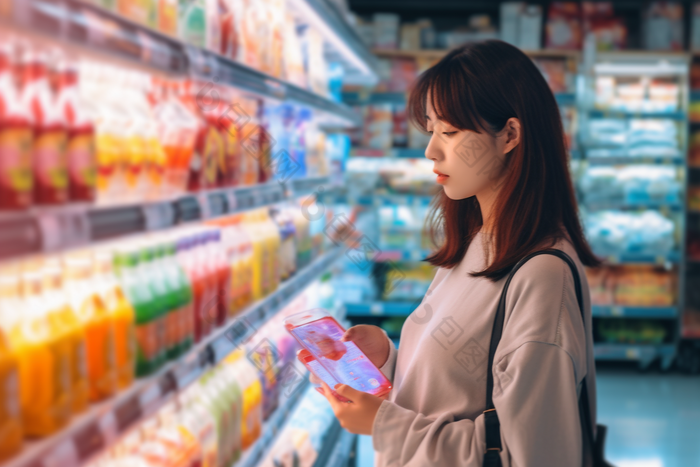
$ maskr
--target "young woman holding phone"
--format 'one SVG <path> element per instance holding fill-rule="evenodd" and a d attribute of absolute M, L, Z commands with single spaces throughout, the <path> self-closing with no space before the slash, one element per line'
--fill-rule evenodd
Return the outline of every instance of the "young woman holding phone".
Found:
<path fill-rule="evenodd" d="M 589 291 L 583 267 L 599 264 L 583 236 L 569 170 L 560 114 L 554 97 L 537 66 L 521 51 L 501 41 L 487 41 L 457 48 L 420 76 L 408 102 L 412 120 L 432 135 L 424 156 L 433 162 L 438 183 L 445 188 L 437 197 L 430 221 L 440 247 L 426 260 L 438 268 L 427 295 L 403 325 L 398 352 L 381 328 L 365 325 L 351 327 L 342 338 L 353 341 L 392 382 L 393 389 L 387 398 L 380 398 L 340 385 L 335 390 L 353 403 L 339 402 L 325 387 L 327 397 L 343 427 L 354 433 L 372 435 L 377 466 L 477 466 L 486 465 L 555 467 L 591 465 L 591 442 L 582 423 L 595 424 L 595 377 Z M 487 374 L 496 312 L 507 277 L 517 263 L 530 253 L 550 248 L 565 252 L 573 261 L 573 269 L 561 258 L 546 254 L 530 258 L 514 273 L 506 296 L 502 333 L 492 361 L 492 378 Z M 497 412 L 496 438 L 487 448 L 491 412 Z M 587 393 L 587 417 L 579 408 L 580 394 Z M 487 408 L 487 383 L 492 386 L 492 409 Z"/>

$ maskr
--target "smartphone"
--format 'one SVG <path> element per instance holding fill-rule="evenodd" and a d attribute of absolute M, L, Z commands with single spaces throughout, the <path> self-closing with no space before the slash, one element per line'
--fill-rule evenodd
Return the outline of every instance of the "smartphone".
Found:
<path fill-rule="evenodd" d="M 315 358 L 307 349 L 302 349 L 298 352 L 297 356 L 307 369 L 319 379 L 326 383 L 330 388 L 333 395 L 341 401 L 346 402 L 349 400 L 337 393 L 334 389 L 335 385 L 339 383 Z M 324 394 L 323 388 L 319 386 L 315 386 L 315 388 L 319 393 Z"/>
<path fill-rule="evenodd" d="M 285 326 L 288 331 L 315 360 L 320 367 L 315 367 L 316 375 L 321 379 L 331 377 L 336 383 L 328 385 L 333 388 L 334 384 L 340 383 L 348 385 L 357 390 L 379 396 L 387 394 L 392 388 L 390 381 L 381 372 L 353 342 L 342 342 L 341 338 L 345 332 L 344 328 L 332 317 L 322 309 L 315 309 L 310 311 L 294 314 L 285 319 Z M 310 361 L 311 368 L 317 365 Z"/>

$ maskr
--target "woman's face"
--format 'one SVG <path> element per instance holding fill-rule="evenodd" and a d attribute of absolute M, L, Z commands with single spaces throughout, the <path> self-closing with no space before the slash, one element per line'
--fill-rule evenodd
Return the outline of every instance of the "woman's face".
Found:
<path fill-rule="evenodd" d="M 445 195 L 454 200 L 465 199 L 474 196 L 493 198 L 498 191 L 506 169 L 507 155 L 519 142 L 520 126 L 518 119 L 511 118 L 500 132 L 494 136 L 484 131 L 480 133 L 469 130 L 458 130 L 448 123 L 438 119 L 428 97 L 427 102 L 427 129 L 431 137 L 424 156 L 434 162 L 433 170 L 437 176 L 437 183 L 444 185 Z"/>

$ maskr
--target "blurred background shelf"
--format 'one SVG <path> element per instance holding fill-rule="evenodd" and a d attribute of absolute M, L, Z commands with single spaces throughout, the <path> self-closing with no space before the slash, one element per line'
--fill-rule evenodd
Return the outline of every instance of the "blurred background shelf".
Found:
<path fill-rule="evenodd" d="M 613 317 L 636 318 L 649 318 L 672 319 L 678 317 L 678 308 L 674 306 L 672 307 L 652 307 L 654 306 L 645 307 L 608 305 L 592 305 L 592 317 Z"/>
<path fill-rule="evenodd" d="M 54 435 L 31 443 L 17 456 L 2 465 L 6 467 L 49 467 L 42 464 L 42 459 L 49 459 L 53 462 L 59 461 L 66 465 L 77 465 L 114 442 L 134 425 L 158 411 L 163 405 L 201 376 L 207 369 L 215 366 L 248 339 L 266 322 L 281 310 L 310 284 L 328 270 L 330 266 L 342 256 L 345 247 L 337 247 L 322 255 L 281 285 L 276 291 L 243 310 L 225 325 L 206 337 L 183 356 L 167 365 L 151 376 L 138 379 L 135 384 L 110 399 L 94 405 L 85 413 L 73 419 L 68 427 Z M 267 422 L 267 434 L 280 425 L 295 403 L 296 399 L 292 399 Z M 254 456 L 271 442 L 263 437 L 259 447 L 252 448 L 250 456 Z M 92 439 L 86 446 L 86 436 Z"/>

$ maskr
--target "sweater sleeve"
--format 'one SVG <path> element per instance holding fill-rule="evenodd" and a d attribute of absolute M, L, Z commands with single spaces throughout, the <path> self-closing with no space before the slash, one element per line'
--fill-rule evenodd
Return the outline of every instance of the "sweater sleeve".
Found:
<path fill-rule="evenodd" d="M 501 456 L 504 467 L 559 467 L 563 465 L 575 466 L 574 459 L 581 459 L 581 437 L 578 413 L 577 391 L 571 357 L 558 346 L 537 342 L 528 342 L 498 362 L 494 371 L 494 401 L 500 421 L 503 451 Z M 373 445 L 389 467 L 446 466 L 455 465 L 481 467 L 485 448 L 485 433 L 483 415 L 479 415 L 475 420 L 456 420 L 449 414 L 433 419 L 399 406 L 384 400 L 375 418 L 373 429 Z M 440 397 L 437 387 L 435 397 Z"/>
<path fill-rule="evenodd" d="M 388 380 L 393 382 L 397 356 L 397 351 L 396 347 L 394 343 L 388 336 L 385 330 L 386 339 L 388 340 L 390 348 L 390 352 L 386 362 L 379 370 L 386 376 Z"/>

